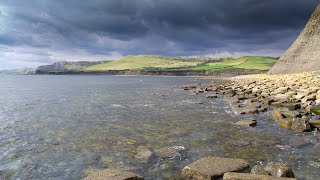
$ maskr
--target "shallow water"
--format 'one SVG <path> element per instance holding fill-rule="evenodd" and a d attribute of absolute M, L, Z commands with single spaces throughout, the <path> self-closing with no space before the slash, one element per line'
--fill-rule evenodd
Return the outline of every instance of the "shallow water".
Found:
<path fill-rule="evenodd" d="M 114 168 L 136 172 L 142 175 L 147 179 L 177 179 L 184 166 L 202 157 L 210 155 L 224 157 L 243 158 L 247 160 L 253 165 L 273 160 L 287 162 L 293 166 L 295 173 L 299 179 L 320 179 L 319 133 L 313 133 L 297 135 L 279 127 L 264 115 L 258 115 L 254 117 L 258 120 L 258 127 L 249 129 L 236 127 L 232 123 L 242 119 L 253 118 L 244 116 L 238 117 L 231 113 L 230 109 L 221 98 L 213 100 L 205 98 L 205 94 L 193 95 L 180 89 L 184 85 L 200 83 L 208 85 L 209 81 L 195 78 L 169 77 L 134 77 L 106 76 L 0 76 L 0 179 L 78 179 L 84 177 L 83 170 L 90 168 Z M 178 158 L 170 159 L 155 158 L 147 164 L 140 162 L 134 157 L 136 149 L 140 144 L 155 150 L 165 147 L 180 146 L 187 147 Z M 312 144 L 301 148 L 295 148 L 288 146 L 289 139 L 295 136 L 301 137 Z"/>

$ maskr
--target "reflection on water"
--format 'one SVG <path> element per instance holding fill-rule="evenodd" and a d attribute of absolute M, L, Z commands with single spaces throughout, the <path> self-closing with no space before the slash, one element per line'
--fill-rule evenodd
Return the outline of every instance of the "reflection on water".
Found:
<path fill-rule="evenodd" d="M 234 116 L 221 98 L 214 100 L 205 98 L 204 93 L 196 96 L 181 90 L 182 85 L 209 82 L 193 78 L 163 77 L 123 77 L 101 76 L 0 76 L 0 177 L 11 179 L 78 179 L 83 177 L 82 170 L 89 168 L 114 168 L 133 171 L 139 173 L 148 179 L 164 179 L 177 178 L 185 165 L 204 156 L 211 155 L 226 157 L 243 158 L 255 164 L 273 160 L 288 162 L 293 166 L 297 175 L 306 179 L 318 179 L 320 174 L 317 170 L 320 166 L 319 147 L 319 137 L 317 133 L 300 136 L 312 145 L 296 148 L 290 147 L 288 142 L 294 135 L 290 132 L 280 128 L 262 115 L 256 115 L 259 124 L 255 129 L 245 129 L 237 127 L 232 124 L 241 118 Z M 141 144 L 155 150 L 176 146 L 182 146 L 187 148 L 177 158 L 154 158 L 146 164 L 135 159 L 136 150 Z"/>

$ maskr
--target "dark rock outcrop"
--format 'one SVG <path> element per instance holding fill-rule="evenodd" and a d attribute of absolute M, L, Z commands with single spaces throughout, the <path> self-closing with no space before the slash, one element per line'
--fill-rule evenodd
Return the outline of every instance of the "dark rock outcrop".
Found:
<path fill-rule="evenodd" d="M 313 71 L 320 70 L 320 62 L 319 64 L 320 57 L 320 53 L 319 49 L 320 43 L 320 3 L 319 1 L 315 10 L 306 26 L 297 39 L 294 43 L 278 61 L 272 68 L 269 73 L 273 74 L 290 73 L 295 73 L 307 71 Z"/>

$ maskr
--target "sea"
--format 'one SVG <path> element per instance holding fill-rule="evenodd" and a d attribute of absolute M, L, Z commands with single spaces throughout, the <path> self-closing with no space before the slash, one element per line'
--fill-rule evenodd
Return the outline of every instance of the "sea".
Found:
<path fill-rule="evenodd" d="M 320 179 L 320 137 L 318 132 L 296 134 L 286 129 L 281 128 L 265 114 L 255 115 L 237 115 L 233 113 L 229 105 L 220 94 L 217 99 L 210 99 L 206 98 L 207 93 L 196 94 L 191 91 L 184 91 L 182 87 L 190 85 L 206 86 L 218 80 L 195 77 L 123 76 L 65 75 L 0 75 L 0 179 L 14 179 L 25 180 L 34 179 L 59 180 L 84 178 L 87 169 L 100 169 L 109 168 L 133 172 L 139 174 L 148 180 L 181 179 L 180 173 L 183 167 L 203 157 L 210 156 L 241 158 L 250 162 L 251 167 L 255 165 L 264 165 L 270 161 L 285 162 L 292 166 L 296 177 L 300 179 Z M 145 146 L 154 152 L 160 152 L 167 149 L 176 149 L 177 153 L 171 156 L 154 156 L 147 161 L 142 161 L 136 158 L 138 146 Z M 245 128 L 236 126 L 235 122 L 247 119 L 257 119 L 258 125 L 254 128 Z"/>

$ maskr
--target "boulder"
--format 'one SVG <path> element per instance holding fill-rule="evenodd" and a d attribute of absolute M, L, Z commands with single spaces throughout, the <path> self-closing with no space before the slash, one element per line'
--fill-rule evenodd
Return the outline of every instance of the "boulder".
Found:
<path fill-rule="evenodd" d="M 282 119 L 278 119 L 278 121 L 277 121 L 280 126 L 286 128 L 290 129 L 292 127 L 292 123 L 293 119 L 289 118 L 280 118 Z"/>
<path fill-rule="evenodd" d="M 246 173 L 242 173 L 228 172 L 229 173 L 225 173 L 223 177 L 223 180 L 298 180 L 295 178 L 289 178 L 275 177 L 266 175 L 250 174 Z"/>
<path fill-rule="evenodd" d="M 257 165 L 253 167 L 250 172 L 252 173 L 250 174 L 264 175 L 269 175 L 269 173 L 261 166 Z"/>
<path fill-rule="evenodd" d="M 173 159 L 178 157 L 181 156 L 181 152 L 185 150 L 186 148 L 183 146 L 175 146 L 171 147 L 165 147 L 158 149 L 155 150 L 155 155 L 160 158 L 168 158 Z"/>
<path fill-rule="evenodd" d="M 250 127 L 255 127 L 257 125 L 257 121 L 255 120 L 243 120 L 238 122 L 235 124 L 239 126 Z"/>
<path fill-rule="evenodd" d="M 274 111 L 270 111 L 269 114 L 270 118 L 273 120 L 278 121 L 278 120 L 283 118 L 282 114 L 280 110 L 272 110 Z"/>
<path fill-rule="evenodd" d="M 265 168 L 265 170 L 271 174 L 272 176 L 279 177 L 290 177 L 294 178 L 295 177 L 292 169 L 288 165 L 284 163 L 280 163 L 270 162 L 270 164 L 269 162 Z"/>
<path fill-rule="evenodd" d="M 300 113 L 297 111 L 281 111 L 281 113 L 284 117 L 289 118 L 295 118 L 300 116 Z"/>
<path fill-rule="evenodd" d="M 82 179 L 85 180 L 143 180 L 145 179 L 140 176 L 131 172 L 123 171 L 112 169 L 90 169 L 92 170 L 87 170 L 85 171 L 86 177 Z"/>
<path fill-rule="evenodd" d="M 292 121 L 291 130 L 297 132 L 307 132 L 311 131 L 311 127 L 309 123 L 309 120 L 301 118 L 294 118 Z"/>
<path fill-rule="evenodd" d="M 139 146 L 136 151 L 138 153 L 135 156 L 135 158 L 139 160 L 147 163 L 153 155 L 153 153 L 148 147 L 144 146 Z"/>
<path fill-rule="evenodd" d="M 226 172 L 239 172 L 248 168 L 250 164 L 246 161 L 242 159 L 221 158 L 219 157 L 205 157 L 188 165 L 183 168 L 182 172 L 182 176 L 187 179 L 191 179 L 206 180 L 216 179 L 223 176 Z"/>

